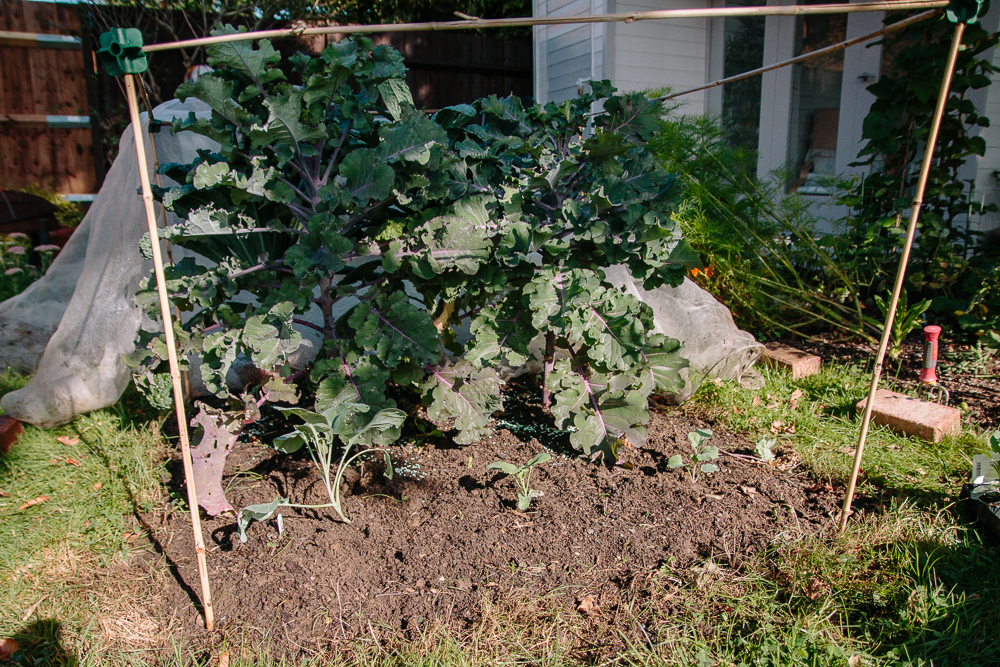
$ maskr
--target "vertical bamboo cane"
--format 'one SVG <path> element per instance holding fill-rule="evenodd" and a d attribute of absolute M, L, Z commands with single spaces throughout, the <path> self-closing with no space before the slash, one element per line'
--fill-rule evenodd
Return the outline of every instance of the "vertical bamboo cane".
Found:
<path fill-rule="evenodd" d="M 966 24 L 958 22 L 955 26 L 950 50 L 944 72 L 936 107 L 926 145 L 900 261 L 873 371 L 867 401 L 863 412 L 860 431 L 851 473 L 840 517 L 839 530 L 844 531 L 849 516 L 871 419 L 874 400 L 883 367 L 884 358 L 887 348 L 917 224 L 943 113 L 949 94 L 950 85 Z"/>
<path fill-rule="evenodd" d="M 138 161 L 142 194 L 150 237 L 162 319 L 164 324 L 166 345 L 179 433 L 189 506 L 191 514 L 202 593 L 202 599 L 206 629 L 210 631 L 214 630 L 214 614 L 208 577 L 204 543 L 201 529 L 197 496 L 194 482 L 182 388 L 164 272 L 147 164 L 147 160 L 142 133 L 134 75 L 126 74 L 124 78 Z"/>

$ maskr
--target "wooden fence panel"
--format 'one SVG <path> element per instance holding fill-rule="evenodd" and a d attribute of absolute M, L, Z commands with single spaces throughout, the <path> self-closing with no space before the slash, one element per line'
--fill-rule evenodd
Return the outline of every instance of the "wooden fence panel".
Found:
<path fill-rule="evenodd" d="M 93 139 L 89 128 L 53 128 L 43 123 L 12 122 L 7 115 L 57 116 L 88 116 L 86 73 L 87 63 L 82 49 L 60 49 L 5 45 L 0 41 L 0 187 L 16 189 L 29 185 L 40 185 L 61 193 L 83 194 L 96 192 L 97 180 L 92 150 Z M 18 0 L 4 0 L 0 5 L 0 30 L 19 33 L 79 36 L 81 30 L 75 5 L 26 2 Z"/>

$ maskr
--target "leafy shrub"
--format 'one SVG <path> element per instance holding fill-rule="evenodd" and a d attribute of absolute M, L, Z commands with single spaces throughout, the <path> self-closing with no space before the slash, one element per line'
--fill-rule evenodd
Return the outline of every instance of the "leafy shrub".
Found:
<path fill-rule="evenodd" d="M 558 425 L 571 431 L 572 445 L 595 457 L 613 452 L 620 438 L 643 442 L 647 395 L 656 388 L 675 387 L 684 365 L 678 342 L 653 333 L 652 309 L 609 284 L 601 267 L 623 263 L 646 288 L 679 283 L 696 260 L 670 216 L 676 192 L 674 181 L 643 144 L 659 126 L 660 104 L 637 94 L 617 95 L 608 83 L 594 83 L 592 92 L 559 105 L 526 107 L 516 98 L 491 98 L 443 109 L 430 118 L 412 107 L 400 54 L 362 38 L 330 44 L 319 57 L 294 55 L 286 75 L 279 54 L 266 40 L 215 45 L 208 50 L 215 72 L 180 87 L 178 98 L 200 98 L 212 108 L 212 119 L 179 119 L 173 130 L 199 132 L 219 143 L 218 152 L 202 151 L 194 164 L 163 167 L 181 185 L 157 194 L 185 222 L 163 232 L 172 241 L 216 263 L 213 267 L 189 257 L 166 270 L 172 302 L 192 315 L 176 336 L 183 356 L 201 355 L 201 375 L 212 392 L 227 397 L 226 375 L 242 353 L 263 373 L 256 402 L 297 400 L 297 388 L 289 383 L 288 355 L 302 343 L 295 325 L 313 330 L 321 340 L 320 353 L 302 380 L 304 390 L 342 418 L 339 434 L 343 442 L 386 445 L 399 437 L 398 425 L 373 432 L 369 425 L 394 414 L 395 402 L 385 394 L 388 382 L 419 390 L 432 420 L 453 420 L 459 444 L 477 440 L 501 404 L 498 366 L 524 364 L 533 338 L 546 337 L 546 387 Z M 161 335 L 144 335 L 132 363 L 139 386 L 152 394 L 162 387 L 165 353 Z M 155 318 L 155 289 L 147 280 L 138 297 Z M 472 339 L 458 339 L 464 321 Z"/>

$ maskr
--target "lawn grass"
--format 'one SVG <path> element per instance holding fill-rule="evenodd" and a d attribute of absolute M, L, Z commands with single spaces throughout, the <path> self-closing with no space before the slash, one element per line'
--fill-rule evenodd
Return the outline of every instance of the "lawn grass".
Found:
<path fill-rule="evenodd" d="M 0 536 L 13 535 L 0 543 L 0 636 L 15 636 L 24 648 L 21 664 L 216 666 L 225 652 L 230 666 L 361 665 L 376 667 L 467 665 L 588 665 L 810 667 L 844 665 L 938 667 L 1000 664 L 1000 617 L 993 610 L 1000 593 L 1000 550 L 983 542 L 954 501 L 967 474 L 971 455 L 984 447 L 984 435 L 971 430 L 933 446 L 873 428 L 864 460 L 860 510 L 844 532 L 805 537 L 788 532 L 779 534 L 765 553 L 732 564 L 725 559 L 700 563 L 696 569 L 662 566 L 602 618 L 586 618 L 564 603 L 560 593 L 483 598 L 478 623 L 466 630 L 428 624 L 417 637 L 405 637 L 392 628 L 373 626 L 369 636 L 346 642 L 319 656 L 280 660 L 281 649 L 260 635 L 220 633 L 215 642 L 196 650 L 169 637 L 169 619 L 149 619 L 142 598 L 155 595 L 167 574 L 155 555 L 145 570 L 133 564 L 149 547 L 136 547 L 126 534 L 140 531 L 132 511 L 163 500 L 160 460 L 164 445 L 154 422 L 139 420 L 133 407 L 119 407 L 83 417 L 64 429 L 43 432 L 29 427 L 11 455 L 0 460 L 0 488 L 12 497 L 0 499 Z M 842 482 L 849 469 L 858 426 L 853 406 L 866 393 L 868 377 L 858 368 L 831 367 L 814 377 L 796 381 L 764 369 L 765 387 L 753 391 L 733 383 L 709 383 L 682 409 L 712 418 L 754 439 L 771 437 L 819 477 Z M 0 374 L 0 392 L 15 388 L 24 378 Z M 46 494 L 48 501 L 20 511 L 23 501 Z M 59 434 L 81 438 L 73 447 L 56 442 Z M 145 637 L 137 626 L 143 619 L 154 624 Z"/>
<path fill-rule="evenodd" d="M 162 496 L 159 469 L 164 447 L 155 423 L 139 428 L 130 425 L 126 411 L 112 409 L 94 412 L 60 428 L 44 431 L 28 426 L 10 453 L 0 459 L 0 617 L 0 637 L 13 637 L 21 647 L 22 664 L 59 665 L 74 662 L 66 646 L 101 648 L 102 621 L 118 612 L 117 606 L 140 589 L 125 590 L 108 576 L 130 560 L 139 533 L 133 508 L 147 509 Z M 26 379 L 11 373 L 0 374 L 0 395 L 23 385 Z"/>
<path fill-rule="evenodd" d="M 776 440 L 778 445 L 792 448 L 817 477 L 844 481 L 849 476 L 860 427 L 855 405 L 867 395 L 870 375 L 860 367 L 827 365 L 818 375 L 796 380 L 781 371 L 765 368 L 759 369 L 767 384 L 761 389 L 745 388 L 734 382 L 706 383 L 686 409 L 704 414 L 747 436 L 752 441 L 764 437 Z M 939 443 L 929 443 L 896 435 L 884 427 L 872 425 L 863 456 L 859 492 L 873 494 L 886 491 L 902 496 L 930 500 L 956 497 L 971 468 L 972 455 L 986 451 L 986 435 L 968 426 L 958 437 L 946 437 Z"/>

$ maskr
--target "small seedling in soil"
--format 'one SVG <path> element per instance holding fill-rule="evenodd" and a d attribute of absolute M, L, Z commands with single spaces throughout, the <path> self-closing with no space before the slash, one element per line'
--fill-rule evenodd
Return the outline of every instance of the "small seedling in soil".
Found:
<path fill-rule="evenodd" d="M 301 418 L 304 423 L 297 426 L 292 432 L 276 438 L 274 444 L 276 448 L 286 453 L 294 452 L 305 446 L 319 471 L 331 503 L 319 505 L 307 505 L 291 504 L 287 498 L 280 498 L 270 503 L 249 506 L 242 509 L 236 518 L 241 542 L 246 542 L 246 528 L 252 520 L 265 521 L 281 506 L 314 509 L 332 507 L 346 524 L 351 522 L 342 511 L 340 490 L 342 477 L 350 464 L 363 455 L 373 452 L 382 452 L 386 463 L 385 475 L 391 479 L 393 474 L 391 458 L 388 450 L 369 446 L 398 438 L 398 431 L 406 415 L 396 408 L 386 408 L 380 411 L 367 424 L 357 418 L 358 413 L 368 413 L 369 406 L 353 402 L 322 399 L 317 401 L 317 408 L 326 407 L 320 413 L 298 408 L 277 408 L 284 412 Z M 342 444 L 340 460 L 334 468 L 338 437 Z"/>
<path fill-rule="evenodd" d="M 759 458 L 765 462 L 771 462 L 776 459 L 773 449 L 777 442 L 775 439 L 768 438 L 765 436 L 757 440 L 754 452 Z"/>
<path fill-rule="evenodd" d="M 523 465 L 519 466 L 505 461 L 497 461 L 486 466 L 486 470 L 498 470 L 513 477 L 518 487 L 518 509 L 524 511 L 528 509 L 533 498 L 542 496 L 543 492 L 530 488 L 530 477 L 532 468 L 551 459 L 551 453 L 543 452 L 536 455 Z"/>
<path fill-rule="evenodd" d="M 679 454 L 669 458 L 666 465 L 670 468 L 675 469 L 690 465 L 692 482 L 696 483 L 698 470 L 707 474 L 716 472 L 720 469 L 716 465 L 706 462 L 718 459 L 719 451 L 717 447 L 711 446 L 703 446 L 712 436 L 712 431 L 708 429 L 698 429 L 687 434 L 689 441 L 695 453 L 690 464 L 685 464 L 683 456 Z"/>

